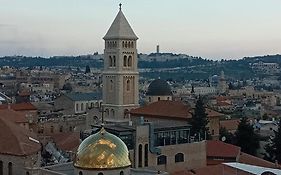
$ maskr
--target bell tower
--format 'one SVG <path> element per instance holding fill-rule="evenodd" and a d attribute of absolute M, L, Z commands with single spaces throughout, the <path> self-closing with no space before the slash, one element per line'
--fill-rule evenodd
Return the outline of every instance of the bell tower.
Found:
<path fill-rule="evenodd" d="M 105 112 L 105 119 L 108 120 L 119 121 L 123 121 L 128 118 L 128 113 L 130 110 L 139 106 L 139 93 L 138 88 L 139 74 L 137 66 L 138 62 L 137 55 L 137 39 L 138 39 L 124 15 L 121 8 L 121 4 L 120 3 L 119 11 L 117 15 L 106 34 L 103 38 L 105 40 L 104 59 L 103 82 L 103 105 Z"/>

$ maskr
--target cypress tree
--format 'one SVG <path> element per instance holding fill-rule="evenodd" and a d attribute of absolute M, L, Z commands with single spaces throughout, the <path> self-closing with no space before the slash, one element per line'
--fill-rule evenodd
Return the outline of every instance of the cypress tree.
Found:
<path fill-rule="evenodd" d="M 235 134 L 236 140 L 236 145 L 240 147 L 241 147 L 241 151 L 252 155 L 256 155 L 257 149 L 260 147 L 259 142 L 259 136 L 254 132 L 254 128 L 248 123 L 248 121 L 247 117 L 243 117 L 240 122 L 238 126 L 238 128 Z"/>

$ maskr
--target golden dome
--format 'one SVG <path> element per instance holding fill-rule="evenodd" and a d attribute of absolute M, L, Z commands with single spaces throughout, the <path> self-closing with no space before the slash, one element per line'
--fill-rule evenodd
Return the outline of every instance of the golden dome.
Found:
<path fill-rule="evenodd" d="M 114 135 L 107 132 L 102 128 L 98 133 L 90 136 L 83 141 L 78 148 L 74 162 L 74 166 L 78 168 L 87 169 L 111 169 L 127 167 L 131 165 L 129 158 L 129 153 L 126 145 L 121 139 Z"/>

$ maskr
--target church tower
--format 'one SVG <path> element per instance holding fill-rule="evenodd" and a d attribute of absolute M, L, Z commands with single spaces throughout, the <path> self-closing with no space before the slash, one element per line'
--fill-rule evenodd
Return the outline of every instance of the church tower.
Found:
<path fill-rule="evenodd" d="M 138 62 L 137 55 L 137 39 L 138 39 L 124 15 L 121 8 L 121 3 L 120 5 L 119 12 L 110 27 L 103 39 L 105 40 L 104 59 L 103 84 L 103 105 L 105 112 L 105 120 L 121 121 L 128 118 L 128 113 L 130 110 L 139 106 L 139 93 L 138 89 L 139 73 L 137 67 Z"/>

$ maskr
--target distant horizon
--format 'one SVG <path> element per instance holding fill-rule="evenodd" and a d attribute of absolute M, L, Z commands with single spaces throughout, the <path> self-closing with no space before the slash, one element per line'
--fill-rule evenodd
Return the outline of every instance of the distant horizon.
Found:
<path fill-rule="evenodd" d="M 126 0 L 114 1 L 116 0 L 97 1 L 85 0 L 81 1 L 71 0 L 62 0 L 58 1 L 54 0 L 43 1 L 37 0 L 0 0 L 0 3 L 5 5 L 0 6 L 0 56 L 12 55 L 19 55 L 48 57 L 60 55 L 70 56 L 73 55 L 83 55 L 97 51 L 103 54 L 104 44 L 102 39 L 116 15 L 118 11 L 120 1 L 123 5 L 121 8 L 139 39 L 138 42 L 138 53 L 151 53 L 156 51 L 156 45 L 160 45 L 160 52 L 173 53 L 182 53 L 192 56 L 215 60 L 228 59 L 241 59 L 245 57 L 251 57 L 265 55 L 275 55 L 281 53 L 281 23 L 277 23 L 281 18 L 281 1 L 273 0 L 251 0 L 245 1 L 241 0 L 231 1 L 220 0 L 206 1 L 196 1 L 176 0 L 172 2 L 168 1 L 154 0 L 132 1 Z"/>
<path fill-rule="evenodd" d="M 223 59 L 223 60 L 240 60 L 244 58 L 250 58 L 259 57 L 274 56 L 281 55 L 280 53 L 274 54 L 259 55 L 249 56 L 245 56 L 241 58 L 231 59 L 224 59 L 225 58 L 218 59 L 214 59 L 200 56 L 196 56 L 183 53 L 164 52 L 159 52 L 159 54 L 165 54 L 169 53 L 174 54 L 183 54 L 192 57 L 206 59 L 208 60 L 219 61 Z M 44 56 L 39 56 L 33 55 L 35 56 L 19 55 L 8 55 L 0 56 L 0 58 L 5 57 L 33 57 L 31 58 L 39 57 L 43 58 L 60 57 L 76 57 L 81 56 L 94 55 L 95 52 L 86 54 L 70 55 L 60 55 Z M 156 53 L 157 52 L 153 52 L 149 53 L 137 53 L 140 54 L 145 54 L 149 55 L 150 54 Z M 103 55 L 105 53 L 101 52 L 103 53 L 98 52 L 99 55 Z"/>

